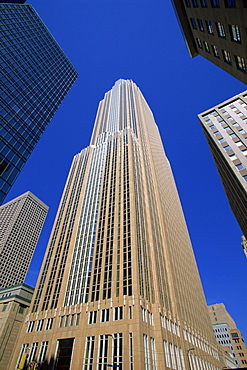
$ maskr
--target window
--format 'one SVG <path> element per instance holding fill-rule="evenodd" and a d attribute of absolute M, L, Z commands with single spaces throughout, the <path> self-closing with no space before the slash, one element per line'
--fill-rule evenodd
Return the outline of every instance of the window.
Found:
<path fill-rule="evenodd" d="M 223 57 L 225 62 L 229 64 L 231 64 L 231 59 L 230 52 L 229 52 L 225 50 L 221 51 L 223 52 Z"/>
<path fill-rule="evenodd" d="M 168 343 L 165 339 L 164 342 L 164 349 L 165 355 L 166 365 L 169 369 L 171 365 L 170 359 L 168 345 Z"/>
<path fill-rule="evenodd" d="M 242 152 L 242 154 L 247 155 L 247 149 L 244 149 Z"/>
<path fill-rule="evenodd" d="M 245 168 L 244 167 L 242 164 L 238 164 L 237 166 L 236 164 L 236 167 L 239 171 Z M 242 348 L 238 348 L 236 349 L 240 349 Z"/>
<path fill-rule="evenodd" d="M 115 307 L 114 310 L 114 320 L 122 320 L 123 318 L 123 306 L 119 306 L 121 307 Z"/>
<path fill-rule="evenodd" d="M 213 53 L 215 57 L 220 58 L 219 52 L 217 47 L 218 46 L 212 45 Z"/>
<path fill-rule="evenodd" d="M 204 41 L 204 45 L 206 52 L 210 53 L 210 50 L 208 42 Z"/>
<path fill-rule="evenodd" d="M 227 131 L 230 131 L 232 129 L 228 126 L 224 128 L 226 132 Z"/>
<path fill-rule="evenodd" d="M 46 322 L 45 330 L 51 330 L 53 322 L 53 318 L 48 318 Z"/>
<path fill-rule="evenodd" d="M 234 143 L 238 146 L 238 147 L 242 145 L 242 142 L 240 141 L 238 141 Z"/>
<path fill-rule="evenodd" d="M 202 19 L 197 19 L 198 27 L 200 31 L 204 32 L 204 28 Z"/>
<path fill-rule="evenodd" d="M 229 25 L 229 28 L 231 36 L 232 41 L 240 43 L 239 42 L 241 41 L 240 34 L 240 30 L 238 25 Z"/>
<path fill-rule="evenodd" d="M 242 129 L 238 132 L 241 134 L 245 134 L 245 130 Z"/>
<path fill-rule="evenodd" d="M 191 24 L 193 29 L 197 29 L 196 23 L 194 18 L 190 18 Z"/>
<path fill-rule="evenodd" d="M 84 357 L 84 370 L 91 370 L 93 367 L 94 352 L 95 342 L 95 336 L 90 336 L 86 338 L 85 348 Z"/>
<path fill-rule="evenodd" d="M 230 155 L 229 157 L 232 161 L 238 158 L 237 157 L 235 154 Z"/>
<path fill-rule="evenodd" d="M 187 7 L 191 7 L 190 0 L 185 0 L 185 3 Z"/>
<path fill-rule="evenodd" d="M 25 307 L 23 306 L 19 306 L 18 313 L 23 314 L 25 309 Z"/>
<path fill-rule="evenodd" d="M 232 133 L 234 134 L 230 134 L 231 139 L 232 138 L 235 138 L 236 136 L 236 134 Z"/>
<path fill-rule="evenodd" d="M 216 22 L 217 32 L 218 30 L 218 36 L 224 38 L 226 37 L 224 26 L 221 22 Z"/>
<path fill-rule="evenodd" d="M 228 8 L 235 8 L 236 6 L 236 1 L 234 0 L 225 0 L 225 7 Z"/>
<path fill-rule="evenodd" d="M 193 7 L 198 7 L 198 3 L 197 0 L 192 0 L 192 3 Z"/>
<path fill-rule="evenodd" d="M 213 34 L 214 33 L 213 28 L 212 22 L 207 20 L 205 21 L 207 30 L 209 34 Z"/>
<path fill-rule="evenodd" d="M 241 71 L 246 72 L 246 65 L 245 60 L 244 58 L 239 56 L 235 56 L 235 58 L 237 69 L 239 69 Z"/>
<path fill-rule="evenodd" d="M 201 7 L 207 7 L 207 0 L 202 0 L 200 1 L 201 3 Z"/>
<path fill-rule="evenodd" d="M 203 49 L 202 41 L 198 38 L 196 38 L 197 44 L 200 49 Z"/>
<path fill-rule="evenodd" d="M 214 133 L 215 136 L 219 136 L 220 134 L 221 133 L 217 131 L 215 132 Z"/>
<path fill-rule="evenodd" d="M 223 148 L 225 151 L 230 151 L 231 149 L 231 147 L 229 146 L 227 146 Z"/>
<path fill-rule="evenodd" d="M 37 360 L 39 364 L 40 363 L 43 362 L 45 359 L 45 357 L 48 345 L 48 341 L 43 341 L 45 342 L 41 342 L 38 358 Z"/>
<path fill-rule="evenodd" d="M 145 323 L 147 321 L 146 310 L 145 308 L 142 308 L 142 319 Z"/>
<path fill-rule="evenodd" d="M 41 331 L 42 329 L 44 320 L 38 320 L 36 328 L 36 331 Z"/>
<path fill-rule="evenodd" d="M 218 7 L 219 7 L 219 0 L 211 0 L 211 5 L 213 8 Z"/>
<path fill-rule="evenodd" d="M 225 140 L 226 139 L 222 138 L 220 139 L 219 140 L 220 144 L 221 143 L 225 142 Z"/>
<path fill-rule="evenodd" d="M 109 308 L 107 309 L 103 309 L 101 312 L 101 322 L 108 322 L 110 319 L 110 310 Z"/>
<path fill-rule="evenodd" d="M 148 313 L 149 317 L 149 323 L 152 327 L 154 325 L 153 322 L 153 314 L 150 312 Z"/>
<path fill-rule="evenodd" d="M 2 308 L 2 312 L 6 311 L 7 305 L 8 304 L 4 304 Z"/>
<path fill-rule="evenodd" d="M 89 312 L 89 319 L 88 323 L 91 324 L 95 324 L 97 320 L 97 311 L 93 311 Z"/>
<path fill-rule="evenodd" d="M 27 331 L 25 332 L 29 333 L 33 331 L 34 323 L 34 321 L 30 321 L 28 324 Z"/>
<path fill-rule="evenodd" d="M 213 125 L 212 125 L 208 128 L 213 129 L 217 128 Z"/>

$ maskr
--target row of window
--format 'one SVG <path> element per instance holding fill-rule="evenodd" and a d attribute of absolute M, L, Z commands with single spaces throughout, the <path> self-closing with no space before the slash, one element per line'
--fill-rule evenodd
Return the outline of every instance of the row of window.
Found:
<path fill-rule="evenodd" d="M 246 63 L 245 58 L 244 58 L 240 56 L 234 55 L 235 64 L 237 69 L 245 73 L 246 73 Z M 211 53 L 209 43 L 198 38 L 196 38 L 197 44 L 200 49 L 202 49 L 204 48 L 207 53 Z M 224 62 L 228 64 L 228 65 L 232 65 L 232 58 L 230 52 L 222 49 L 222 55 Z M 211 45 L 213 53 L 214 56 L 219 59 L 221 58 L 219 50 L 217 46 L 213 45 Z"/>
<path fill-rule="evenodd" d="M 44 319 L 38 320 L 36 322 L 36 327 L 35 325 L 35 321 L 30 321 L 28 324 L 26 332 L 29 333 L 33 331 L 35 326 L 35 331 L 40 331 L 44 328 L 44 330 L 52 330 L 53 318 L 49 318 L 45 320 Z M 45 323 L 45 327 L 44 327 L 44 323 Z"/>
<path fill-rule="evenodd" d="M 187 7 L 191 7 L 191 5 L 195 8 L 199 7 L 199 5 L 203 8 L 208 8 L 206 7 L 210 6 L 213 8 L 219 8 L 220 6 L 220 0 L 185 0 L 185 4 Z M 224 4 L 225 8 L 236 8 L 236 0 L 224 0 Z M 242 1 L 243 7 L 247 7 L 247 3 L 246 0 L 244 0 Z"/>
<path fill-rule="evenodd" d="M 166 317 L 165 317 L 162 315 L 160 315 L 161 322 L 161 326 L 174 334 L 180 337 L 180 333 L 179 326 L 175 323 Z"/>
<path fill-rule="evenodd" d="M 205 28 L 209 34 L 214 35 L 214 26 L 212 21 L 206 20 L 205 19 L 206 28 L 204 25 L 203 20 L 198 18 L 196 22 L 195 18 L 190 18 L 190 21 L 193 29 L 197 30 L 197 27 L 201 32 L 205 32 Z M 235 42 L 240 43 L 241 41 L 240 29 L 238 25 L 233 24 L 229 24 L 231 25 L 228 25 L 231 38 L 231 40 Z M 218 36 L 222 38 L 226 38 L 226 33 L 224 24 L 221 22 L 215 22 L 215 26 L 217 31 Z"/>

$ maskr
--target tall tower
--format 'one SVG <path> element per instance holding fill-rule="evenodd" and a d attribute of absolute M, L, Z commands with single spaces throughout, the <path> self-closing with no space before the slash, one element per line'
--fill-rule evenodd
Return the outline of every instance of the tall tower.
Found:
<path fill-rule="evenodd" d="M 15 285 L 21 284 L 24 282 L 33 253 L 35 248 L 47 214 L 48 208 L 43 202 L 30 192 L 27 192 L 0 207 L 0 288 L 6 288 Z"/>
<path fill-rule="evenodd" d="M 77 72 L 41 19 L 32 6 L 28 4 L 0 4 L 1 47 L 1 58 L 0 63 L 2 75 L 1 79 L 0 104 L 0 120 L 2 124 L 0 136 L 0 204 L 1 204 L 54 115 L 78 76 Z"/>
<path fill-rule="evenodd" d="M 109 366 L 117 366 L 123 369 L 189 369 L 189 358 L 194 369 L 217 369 L 220 365 L 217 359 L 217 346 L 212 329 L 198 272 L 183 214 L 169 162 L 165 154 L 159 133 L 151 111 L 139 89 L 131 80 L 118 80 L 99 105 L 90 145 L 75 156 L 67 180 L 51 235 L 31 306 L 31 311 L 27 318 L 12 366 L 19 364 L 23 353 L 29 348 L 29 360 L 45 361 L 43 368 L 65 369 L 105 369 Z"/>
<path fill-rule="evenodd" d="M 241 228 L 244 235 L 243 242 L 247 236 L 247 140 L 247 91 L 246 91 L 202 113 L 198 116 L 208 143 L 212 154 L 231 208 Z"/>

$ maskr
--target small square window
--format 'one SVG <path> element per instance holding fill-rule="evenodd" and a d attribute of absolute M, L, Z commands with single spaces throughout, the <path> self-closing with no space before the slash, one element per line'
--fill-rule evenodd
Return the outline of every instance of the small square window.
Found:
<path fill-rule="evenodd" d="M 242 164 L 238 164 L 237 166 L 236 164 L 236 167 L 239 171 L 245 168 L 244 167 Z"/>
<path fill-rule="evenodd" d="M 229 146 L 225 146 L 223 149 L 226 151 L 230 151 L 231 149 L 232 148 L 228 145 Z"/>

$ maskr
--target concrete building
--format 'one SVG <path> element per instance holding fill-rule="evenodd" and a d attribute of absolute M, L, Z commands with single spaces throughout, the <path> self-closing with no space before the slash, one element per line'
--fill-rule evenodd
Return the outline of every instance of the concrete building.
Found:
<path fill-rule="evenodd" d="M 247 108 L 247 93 L 246 91 L 202 113 L 198 116 L 202 126 L 216 165 L 230 205 L 233 212 L 245 237 L 247 236 Z"/>
<path fill-rule="evenodd" d="M 26 314 L 27 308 L 29 307 L 34 289 L 34 288 L 24 284 L 16 286 L 0 289 L 0 369 L 7 369 L 10 361 L 12 357 L 15 346 L 19 335 L 20 330 Z"/>
<path fill-rule="evenodd" d="M 54 224 L 26 323 L 23 328 L 11 366 L 18 366 L 24 352 L 30 347 L 28 360 L 43 363 L 42 369 L 105 369 L 110 366 L 131 370 L 136 369 L 186 369 L 212 366 L 216 369 L 221 369 L 217 347 L 184 217 L 169 162 L 165 154 L 157 126 L 152 113 L 138 87 L 131 80 L 118 80 L 99 105 L 90 145 L 75 156 L 68 177 Z"/>
<path fill-rule="evenodd" d="M 0 94 L 1 102 L 1 110 L 0 119 L 3 124 L 1 129 L 0 164 L 0 204 L 1 204 L 37 143 L 76 79 L 78 74 L 32 6 L 27 4 L 0 4 L 0 17 L 2 54 L 0 63 L 3 74 L 1 78 L 2 89 Z"/>
<path fill-rule="evenodd" d="M 49 208 L 40 200 L 30 192 L 27 192 L 0 207 L 0 288 L 5 288 L 23 283 L 28 270 L 29 265 L 41 231 Z"/>
<path fill-rule="evenodd" d="M 231 330 L 231 334 L 234 347 L 235 350 L 241 367 L 246 367 L 247 363 L 247 351 L 244 339 L 240 331 L 236 328 L 232 329 Z"/>
<path fill-rule="evenodd" d="M 246 0 L 172 0 L 186 43 L 190 56 L 193 57 L 200 55 L 207 59 L 241 81 L 247 84 L 246 63 L 247 49 L 246 28 L 247 6 Z"/>

